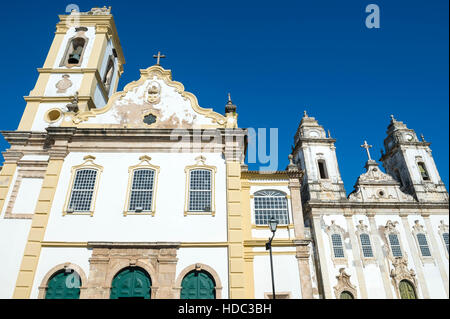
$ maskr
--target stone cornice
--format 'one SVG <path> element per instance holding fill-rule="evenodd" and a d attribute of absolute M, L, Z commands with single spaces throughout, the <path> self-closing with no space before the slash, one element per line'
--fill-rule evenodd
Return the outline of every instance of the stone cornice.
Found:
<path fill-rule="evenodd" d="M 318 209 L 322 208 L 345 209 L 392 209 L 396 210 L 401 209 L 414 209 L 419 212 L 424 209 L 449 209 L 449 203 L 423 203 L 415 202 L 403 203 L 395 202 L 391 203 L 371 202 L 359 203 L 361 202 L 316 202 L 310 201 L 305 204 L 305 209 Z"/>
<path fill-rule="evenodd" d="M 87 245 L 88 248 L 149 248 L 153 249 L 158 248 L 156 249 L 163 248 L 179 248 L 181 244 L 180 242 L 88 242 Z"/>

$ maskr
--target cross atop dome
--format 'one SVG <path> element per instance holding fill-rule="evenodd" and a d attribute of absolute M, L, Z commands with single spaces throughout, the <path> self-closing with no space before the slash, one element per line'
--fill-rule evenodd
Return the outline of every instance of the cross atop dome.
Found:
<path fill-rule="evenodd" d="M 165 55 L 161 55 L 161 53 L 159 50 L 157 55 L 152 55 L 154 56 L 152 57 L 157 59 L 156 65 L 160 65 L 160 59 L 162 58 L 166 58 L 166 56 Z"/>

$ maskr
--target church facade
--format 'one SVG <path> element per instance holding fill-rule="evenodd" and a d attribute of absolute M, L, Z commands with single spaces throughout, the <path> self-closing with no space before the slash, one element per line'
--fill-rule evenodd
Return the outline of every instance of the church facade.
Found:
<path fill-rule="evenodd" d="M 388 127 L 384 153 L 381 158 L 386 174 L 371 157 L 368 143 L 363 144 L 369 154 L 365 172 L 357 180 L 354 191 L 347 196 L 340 174 L 334 145 L 335 141 L 314 118 L 305 113 L 294 138 L 294 146 L 287 169 L 273 172 L 251 171 L 245 166 L 248 131 L 238 126 L 237 109 L 229 97 L 224 114 L 200 106 L 195 96 L 185 90 L 183 84 L 172 79 L 172 72 L 160 66 L 161 53 L 156 54 L 157 64 L 141 71 L 140 78 L 117 91 L 125 60 L 110 8 L 93 8 L 90 12 L 61 15 L 51 47 L 34 89 L 25 98 L 27 105 L 17 130 L 0 132 L 11 146 L 3 154 L 5 160 L 0 172 L 0 258 L 2 262 L 0 298 L 66 299 L 83 298 L 179 298 L 183 299 L 272 298 L 271 260 L 265 244 L 272 235 L 268 221 L 275 218 L 279 224 L 272 245 L 276 298 L 313 299 L 408 299 L 449 298 L 448 193 L 440 177 L 427 142 L 393 116 Z"/>

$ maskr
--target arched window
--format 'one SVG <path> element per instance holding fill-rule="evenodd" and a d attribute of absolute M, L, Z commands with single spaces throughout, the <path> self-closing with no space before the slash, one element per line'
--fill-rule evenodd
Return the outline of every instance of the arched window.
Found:
<path fill-rule="evenodd" d="M 77 36 L 69 40 L 67 48 L 63 59 L 60 66 L 68 66 L 66 67 L 80 66 L 82 61 L 83 55 L 85 51 L 88 40 L 87 37 Z"/>
<path fill-rule="evenodd" d="M 429 174 L 428 173 L 424 162 L 419 162 L 417 163 L 419 170 L 419 171 L 423 180 L 428 181 L 426 180 L 430 180 Z"/>
<path fill-rule="evenodd" d="M 110 299 L 134 298 L 141 299 L 151 299 L 151 279 L 147 272 L 141 268 L 135 267 L 131 267 L 123 270 L 117 274 L 114 278 L 112 283 L 111 290 Z"/>
<path fill-rule="evenodd" d="M 100 176 L 103 169 L 101 166 L 94 163 L 95 157 L 90 155 L 84 157 L 85 162 L 80 165 L 72 167 L 72 174 L 69 191 L 66 198 L 65 208 L 63 214 L 64 215 L 70 214 L 79 215 L 89 215 L 93 216 L 95 200 Z"/>
<path fill-rule="evenodd" d="M 207 272 L 203 270 L 199 271 L 195 270 L 188 273 L 183 279 L 181 286 L 182 287 L 180 297 L 182 299 L 216 299 L 215 291 L 216 284 L 212 276 Z"/>
<path fill-rule="evenodd" d="M 188 210 L 191 212 L 211 212 L 212 208 L 212 174 L 211 170 L 207 169 L 194 169 L 189 171 L 189 199 Z"/>
<path fill-rule="evenodd" d="M 447 232 L 448 233 L 443 233 L 442 236 L 443 240 L 447 250 L 447 254 L 449 251 L 449 233 Z"/>
<path fill-rule="evenodd" d="M 392 233 L 388 235 L 388 237 L 392 253 L 394 257 L 402 257 L 403 255 L 401 247 L 398 236 L 399 235 L 395 234 Z"/>
<path fill-rule="evenodd" d="M 354 299 L 353 295 L 349 292 L 347 291 L 343 291 L 340 295 L 340 299 Z"/>
<path fill-rule="evenodd" d="M 426 236 L 424 233 L 418 233 L 417 235 L 416 233 L 417 240 L 419 247 L 421 253 L 423 257 L 431 257 L 431 253 L 429 247 Z"/>
<path fill-rule="evenodd" d="M 133 212 L 152 212 L 155 174 L 155 170 L 151 169 L 137 169 L 133 171 L 133 177 L 130 194 L 129 202 L 128 211 Z"/>
<path fill-rule="evenodd" d="M 75 271 L 67 269 L 68 270 L 61 270 L 55 273 L 50 279 L 48 283 L 45 295 L 45 299 L 79 299 L 80 295 L 80 291 L 81 281 L 80 277 Z"/>
<path fill-rule="evenodd" d="M 96 184 L 97 175 L 98 171 L 94 169 L 80 169 L 76 171 L 75 178 L 73 184 L 68 207 L 67 212 L 90 212 L 91 210 L 93 197 Z"/>
<path fill-rule="evenodd" d="M 109 94 L 113 77 L 114 73 L 114 61 L 112 56 L 111 56 L 108 61 L 108 62 L 105 74 L 103 79 L 103 83 L 105 87 L 107 93 Z"/>
<path fill-rule="evenodd" d="M 399 288 L 401 299 L 417 299 L 416 293 L 413 285 L 407 280 L 401 280 L 399 284 Z"/>
<path fill-rule="evenodd" d="M 360 234 L 360 242 L 362 247 L 363 257 L 366 258 L 370 258 L 374 257 L 370 239 L 370 237 L 368 234 L 364 233 L 362 234 Z"/>
<path fill-rule="evenodd" d="M 335 258 L 345 258 L 343 243 L 341 234 L 333 233 L 335 234 L 331 234 L 332 245 L 333 249 L 333 253 Z"/>
<path fill-rule="evenodd" d="M 254 193 L 254 201 L 255 223 L 257 225 L 268 225 L 269 220 L 272 218 L 276 219 L 280 225 L 285 225 L 289 224 L 289 218 L 287 197 L 285 193 L 275 190 L 262 190 Z"/>
<path fill-rule="evenodd" d="M 328 174 L 325 160 L 324 159 L 320 159 L 316 162 L 318 162 L 318 166 L 320 179 L 328 179 Z"/>

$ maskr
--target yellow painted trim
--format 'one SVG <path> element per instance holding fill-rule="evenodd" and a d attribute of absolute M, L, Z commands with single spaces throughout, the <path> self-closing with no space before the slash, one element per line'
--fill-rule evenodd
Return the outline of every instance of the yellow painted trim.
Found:
<path fill-rule="evenodd" d="M 273 255 L 296 255 L 296 251 L 285 251 L 281 252 L 277 251 L 273 251 L 272 254 Z M 267 252 L 263 251 L 265 252 L 252 252 L 245 255 L 248 256 L 252 256 L 250 257 L 261 256 L 265 256 L 269 255 L 269 254 L 268 250 Z"/>
<path fill-rule="evenodd" d="M 44 120 L 48 123 L 54 123 L 59 121 L 63 116 L 63 112 L 58 108 L 51 108 L 53 109 L 49 109 L 44 115 Z M 52 121 L 49 117 L 49 113 L 54 111 L 58 111 L 59 113 L 59 115 L 57 119 L 53 120 Z"/>
<path fill-rule="evenodd" d="M 196 158 L 198 164 L 187 166 L 185 168 L 186 181 L 185 194 L 185 201 L 184 216 L 193 215 L 210 215 L 214 218 L 216 210 L 215 203 L 215 175 L 217 171 L 217 167 L 207 165 L 204 163 L 206 159 L 202 156 Z M 211 212 L 205 212 L 189 211 L 189 207 L 190 177 L 190 172 L 196 169 L 209 170 L 211 173 Z"/>
<path fill-rule="evenodd" d="M 126 200 L 124 210 L 124 216 L 131 215 L 150 215 L 154 217 L 156 213 L 156 200 L 158 185 L 158 179 L 160 170 L 159 166 L 152 165 L 150 162 L 151 161 L 151 157 L 144 155 L 139 158 L 140 162 L 139 164 L 129 167 L 129 174 Z M 151 211 L 144 211 L 141 213 L 137 213 L 133 211 L 129 211 L 129 204 L 131 195 L 132 187 L 132 183 L 135 171 L 140 169 L 149 169 L 154 171 L 154 175 L 152 201 L 151 207 L 152 207 Z"/>
<path fill-rule="evenodd" d="M 94 163 L 95 157 L 89 155 L 84 157 L 85 162 L 79 165 L 72 167 L 71 172 L 71 177 L 68 190 L 66 196 L 63 213 L 63 216 L 82 215 L 88 215 L 93 217 L 95 209 L 96 200 L 99 186 L 101 174 L 103 171 L 103 167 Z M 74 212 L 68 213 L 68 207 L 73 188 L 76 174 L 78 170 L 82 170 L 83 169 L 92 169 L 97 171 L 97 173 L 94 190 L 91 202 L 91 208 L 89 212 Z"/>
<path fill-rule="evenodd" d="M 25 299 L 30 297 L 36 271 L 40 256 L 43 241 L 53 201 L 64 160 L 60 157 L 55 159 L 50 159 L 47 168 L 35 210 L 23 256 L 13 295 L 14 299 Z"/>
<path fill-rule="evenodd" d="M 15 173 L 17 169 L 17 164 L 7 163 L 6 162 L 0 171 L 0 216 L 7 198 Z"/>
<path fill-rule="evenodd" d="M 265 186 L 263 187 L 270 186 L 288 186 L 289 184 L 289 182 L 288 181 L 284 182 L 269 182 L 271 181 L 265 182 L 257 182 L 249 181 L 250 186 Z"/>
<path fill-rule="evenodd" d="M 62 248 L 67 247 L 67 248 L 71 247 L 76 248 L 86 248 L 88 247 L 88 243 L 86 242 L 63 242 L 43 241 L 42 243 L 42 247 L 55 248 Z"/>

